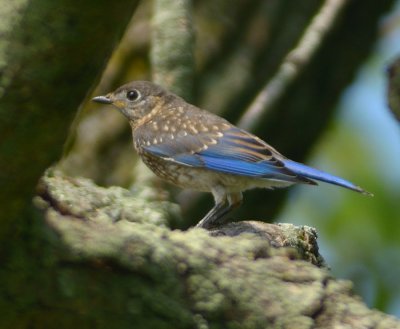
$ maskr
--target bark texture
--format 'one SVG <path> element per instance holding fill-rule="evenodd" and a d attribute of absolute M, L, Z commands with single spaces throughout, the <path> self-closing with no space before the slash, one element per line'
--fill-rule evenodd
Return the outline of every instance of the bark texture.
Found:
<path fill-rule="evenodd" d="M 2 209 L 0 216 L 0 239 L 9 233 L 12 225 L 20 225 L 24 212 L 29 205 L 38 179 L 48 166 L 59 159 L 62 153 L 62 146 L 65 141 L 70 125 L 78 107 L 101 70 L 128 22 L 138 1 L 122 0 L 114 1 L 111 6 L 109 1 L 88 1 L 78 2 L 70 0 L 53 1 L 49 0 L 26 0 L 14 1 L 0 0 L 0 132 L 0 202 Z"/>
<path fill-rule="evenodd" d="M 0 325 L 4 328 L 54 328 L 56 322 L 58 328 L 252 328 L 400 328 L 400 321 L 377 311 L 369 310 L 359 298 L 353 295 L 350 282 L 335 280 L 323 266 L 323 261 L 318 252 L 315 232 L 309 228 L 249 222 L 231 224 L 211 232 L 200 229 L 170 231 L 167 226 L 177 215 L 166 211 L 172 207 L 166 203 L 152 202 L 121 188 L 101 188 L 86 179 L 71 178 L 49 171 L 41 181 L 36 203 L 44 216 L 38 217 L 34 226 L 42 231 L 41 238 L 32 240 L 32 251 L 37 256 L 30 261 L 31 267 L 15 277 L 10 276 L 7 284 L 1 287 L 1 294 L 14 302 L 0 305 L 8 316 Z M 21 285 L 30 291 L 29 300 L 21 296 Z"/>

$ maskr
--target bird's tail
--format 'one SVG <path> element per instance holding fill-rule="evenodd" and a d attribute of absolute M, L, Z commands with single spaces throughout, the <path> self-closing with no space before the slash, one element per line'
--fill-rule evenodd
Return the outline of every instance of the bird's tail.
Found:
<path fill-rule="evenodd" d="M 325 172 L 319 170 L 291 160 L 285 159 L 283 162 L 288 169 L 298 175 L 324 182 L 340 186 L 366 195 L 373 196 L 373 194 L 364 190 L 360 187 L 344 179 Z"/>

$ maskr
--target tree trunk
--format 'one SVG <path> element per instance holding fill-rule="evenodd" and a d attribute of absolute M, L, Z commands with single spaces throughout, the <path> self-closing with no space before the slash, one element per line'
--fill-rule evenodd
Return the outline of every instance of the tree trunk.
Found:
<path fill-rule="evenodd" d="M 89 88 L 105 64 L 105 60 L 110 54 L 130 19 L 138 1 L 122 0 L 114 1 L 111 6 L 109 1 L 88 1 L 78 2 L 70 0 L 53 1 L 49 0 L 30 0 L 16 1 L 0 0 L 1 37 L 0 52 L 0 155 L 0 203 L 2 208 L 0 214 L 0 240 L 4 240 L 16 226 L 26 225 L 22 219 L 33 195 L 35 185 L 46 168 L 59 159 L 62 153 L 62 147 L 77 109 L 87 93 Z"/>

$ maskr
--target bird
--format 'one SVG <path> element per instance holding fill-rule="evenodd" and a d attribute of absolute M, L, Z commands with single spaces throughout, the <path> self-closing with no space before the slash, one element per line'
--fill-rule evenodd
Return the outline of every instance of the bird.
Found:
<path fill-rule="evenodd" d="M 196 227 L 211 229 L 223 223 L 226 215 L 243 203 L 243 191 L 255 188 L 279 188 L 297 184 L 317 185 L 317 181 L 333 184 L 367 195 L 373 195 L 358 186 L 344 179 L 287 158 L 267 143 L 253 134 L 237 127 L 221 117 L 187 102 L 182 98 L 158 85 L 148 81 L 132 81 L 105 95 L 92 98 L 94 102 L 111 105 L 118 109 L 128 120 L 131 127 L 134 147 L 145 164 L 159 177 L 184 189 L 189 189 L 212 193 L 215 203 L 211 209 L 198 223 Z"/>

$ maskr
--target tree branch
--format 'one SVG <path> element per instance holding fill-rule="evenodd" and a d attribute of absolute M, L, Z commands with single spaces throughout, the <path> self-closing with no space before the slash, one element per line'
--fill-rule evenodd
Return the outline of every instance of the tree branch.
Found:
<path fill-rule="evenodd" d="M 165 225 L 169 222 L 163 218 L 172 208 L 166 203 L 151 203 L 121 188 L 100 188 L 85 179 L 71 178 L 49 171 L 41 181 L 36 203 L 42 210 L 45 222 L 38 220 L 37 226 L 50 225 L 43 236 L 31 244 L 41 246 L 40 257 L 35 258 L 35 268 L 31 269 L 30 286 L 40 285 L 47 293 L 34 296 L 29 300 L 41 299 L 35 310 L 36 326 L 29 319 L 30 313 L 19 314 L 25 300 L 7 304 L 6 314 L 13 317 L 14 328 L 26 322 L 40 329 L 54 328 L 54 315 L 59 327 L 93 328 L 93 318 L 97 327 L 106 328 L 145 328 L 194 328 L 206 325 L 215 328 L 237 327 L 246 328 L 331 328 L 349 325 L 353 328 L 400 328 L 400 322 L 391 317 L 367 308 L 358 297 L 353 296 L 350 282 L 333 279 L 327 270 L 303 260 L 318 259 L 314 230 L 305 228 L 297 228 L 292 225 L 267 225 L 262 223 L 246 222 L 226 226 L 212 232 L 199 229 L 185 231 L 171 231 Z M 17 275 L 7 286 L 8 299 L 17 300 L 21 277 Z M 308 256 L 298 252 L 300 246 L 307 246 Z M 104 303 L 105 296 L 112 296 L 112 303 Z"/>
<path fill-rule="evenodd" d="M 277 72 L 257 96 L 243 115 L 238 122 L 238 126 L 248 130 L 251 130 L 264 113 L 269 111 L 285 93 L 288 87 L 299 75 L 305 68 L 331 29 L 347 2 L 347 0 L 326 0 L 319 12 L 315 16 L 305 31 L 297 46 L 292 50 L 289 53 L 283 61 Z"/>
<path fill-rule="evenodd" d="M 389 66 L 387 72 L 388 85 L 387 92 L 388 104 L 393 114 L 394 114 L 398 121 L 400 121 L 400 57 L 397 57 Z"/>
<path fill-rule="evenodd" d="M 192 14 L 192 4 L 190 0 L 154 0 L 154 11 L 152 21 L 151 61 L 152 65 L 153 81 L 162 85 L 188 100 L 190 100 L 193 92 L 194 58 L 193 52 L 194 46 L 194 34 Z"/>

